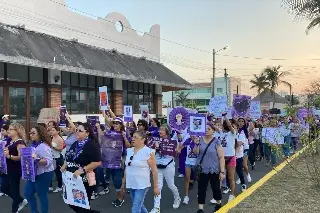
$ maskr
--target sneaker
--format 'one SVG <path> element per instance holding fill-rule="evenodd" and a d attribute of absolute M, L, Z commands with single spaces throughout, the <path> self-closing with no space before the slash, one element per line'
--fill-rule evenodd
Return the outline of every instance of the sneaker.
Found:
<path fill-rule="evenodd" d="M 241 178 L 237 179 L 236 184 L 238 184 L 238 186 L 241 182 L 240 179 Z"/>
<path fill-rule="evenodd" d="M 184 175 L 183 174 L 179 174 L 178 178 L 179 177 L 180 178 L 184 178 Z"/>
<path fill-rule="evenodd" d="M 109 188 L 107 187 L 98 193 L 100 194 L 98 195 L 104 195 L 109 193 Z"/>
<path fill-rule="evenodd" d="M 160 208 L 155 208 L 157 207 L 153 208 L 150 212 L 151 213 L 160 213 Z"/>
<path fill-rule="evenodd" d="M 218 212 L 219 210 L 219 208 L 220 210 L 222 206 L 221 203 L 220 204 L 216 204 L 214 212 Z"/>
<path fill-rule="evenodd" d="M 91 200 L 94 200 L 98 198 L 98 194 L 94 192 L 93 192 L 91 196 Z"/>
<path fill-rule="evenodd" d="M 189 197 L 187 196 L 185 196 L 183 201 L 183 205 L 184 204 L 188 205 L 189 201 Z"/>
<path fill-rule="evenodd" d="M 49 191 L 53 191 L 54 190 L 53 187 L 49 187 Z"/>
<path fill-rule="evenodd" d="M 248 174 L 247 177 L 248 183 L 251 183 L 252 181 L 250 174 Z"/>
<path fill-rule="evenodd" d="M 204 213 L 204 210 L 202 209 L 200 209 L 196 212 L 199 213 Z"/>
<path fill-rule="evenodd" d="M 227 188 L 223 190 L 223 194 L 227 194 L 231 191 L 230 188 Z"/>
<path fill-rule="evenodd" d="M 121 201 L 117 199 L 117 200 L 113 202 L 114 207 L 121 207 L 123 205 L 124 201 L 124 199 L 121 200 Z"/>
<path fill-rule="evenodd" d="M 217 204 L 216 200 L 214 198 L 210 200 L 210 203 L 213 204 Z"/>
<path fill-rule="evenodd" d="M 18 211 L 19 213 L 28 203 L 29 202 L 25 199 L 19 204 Z"/>
<path fill-rule="evenodd" d="M 253 171 L 254 169 L 255 171 L 255 161 L 251 167 Z"/>
<path fill-rule="evenodd" d="M 234 195 L 229 195 L 228 202 L 232 201 L 235 197 Z"/>
<path fill-rule="evenodd" d="M 53 191 L 53 193 L 57 193 L 62 191 L 62 188 L 58 187 Z"/>
<path fill-rule="evenodd" d="M 246 189 L 246 185 L 244 184 L 242 184 L 241 189 L 241 190 L 243 193 Z"/>
<path fill-rule="evenodd" d="M 176 199 L 175 198 L 173 205 L 174 210 L 175 209 L 179 208 L 181 202 L 181 198 L 180 197 Z"/>

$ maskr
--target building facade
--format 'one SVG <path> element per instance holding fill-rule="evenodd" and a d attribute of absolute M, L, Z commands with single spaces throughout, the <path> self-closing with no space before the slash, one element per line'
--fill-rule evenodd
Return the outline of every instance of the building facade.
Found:
<path fill-rule="evenodd" d="M 63 4 L 57 4 L 50 1 L 34 1 L 12 0 L 9 5 L 17 5 L 10 10 L 14 10 L 16 16 L 1 16 L 0 33 L 0 114 L 10 114 L 12 121 L 21 123 L 28 129 L 34 125 L 42 108 L 55 107 L 66 105 L 70 114 L 94 114 L 100 112 L 98 90 L 100 86 L 107 86 L 109 102 L 116 115 L 122 115 L 123 105 L 132 105 L 135 113 L 139 114 L 139 104 L 148 105 L 151 114 L 162 115 L 162 92 L 166 91 L 192 88 L 192 85 L 159 62 L 156 52 L 160 50 L 159 25 L 153 26 L 150 31 L 151 36 L 141 36 L 131 29 L 127 20 L 120 14 L 116 13 L 110 14 L 103 20 L 95 20 L 68 10 Z M 81 35 L 86 32 L 99 32 L 99 39 L 87 34 Z M 114 24 L 120 22 L 123 29 L 119 33 Z M 128 42 L 135 43 L 131 45 L 142 46 L 142 49 L 128 47 Z M 146 53 L 144 48 L 154 49 L 152 53 Z M 21 12 L 18 8 L 25 8 Z M 43 28 L 44 23 L 49 26 Z M 27 14 L 28 18 L 22 19 Z M 99 27 L 103 29 L 101 33 Z"/>

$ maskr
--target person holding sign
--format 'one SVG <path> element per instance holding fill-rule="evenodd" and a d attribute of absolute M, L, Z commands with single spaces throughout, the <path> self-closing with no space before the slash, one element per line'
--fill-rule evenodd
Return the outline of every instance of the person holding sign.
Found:
<path fill-rule="evenodd" d="M 148 213 L 148 212 L 143 203 L 148 190 L 151 186 L 150 173 L 150 169 L 153 176 L 154 196 L 156 197 L 160 194 L 158 186 L 158 172 L 154 152 L 154 150 L 146 146 L 145 143 L 147 136 L 144 131 L 138 131 L 134 133 L 132 143 L 133 147 L 128 149 L 127 150 L 127 155 L 125 163 L 126 166 L 123 179 L 122 186 L 123 192 L 126 188 L 130 189 L 130 193 L 132 200 L 132 213 Z"/>
<path fill-rule="evenodd" d="M 91 200 L 92 190 L 91 186 L 95 185 L 94 174 L 92 175 L 93 171 L 99 166 L 101 165 L 101 156 L 100 147 L 95 136 L 90 124 L 86 123 L 79 123 L 76 132 L 78 140 L 70 147 L 66 154 L 66 160 L 65 164 L 61 168 L 61 172 L 67 171 L 73 173 L 73 177 L 76 179 L 80 176 L 84 184 L 89 201 Z M 90 210 L 82 208 L 77 206 L 69 205 L 69 207 L 78 213 L 85 213 L 100 212 L 98 211 Z"/>
<path fill-rule="evenodd" d="M 53 159 L 51 151 L 51 139 L 47 132 L 45 128 L 38 125 L 31 129 L 30 134 L 30 138 L 32 141 L 32 146 L 35 150 L 33 157 L 35 159 L 36 167 L 36 175 L 35 182 L 28 180 L 25 187 L 25 197 L 27 198 L 31 212 L 38 212 L 37 207 L 36 199 L 34 195 L 36 192 L 40 201 L 41 209 L 41 213 L 48 213 L 48 189 L 53 176 L 54 167 L 53 163 Z"/>
<path fill-rule="evenodd" d="M 3 124 L 1 128 L 1 141 L 2 141 L 6 144 L 11 141 L 11 138 L 9 137 L 7 132 L 9 128 L 9 125 L 5 124 Z M 1 171 L 0 173 L 0 188 L 1 187 L 3 180 L 3 179 L 6 174 L 1 174 Z M 6 194 L 2 193 L 1 188 L 0 189 L 0 197 L 4 195 Z"/>
<path fill-rule="evenodd" d="M 159 196 L 154 198 L 154 207 L 150 213 L 160 213 L 160 208 L 161 192 L 163 185 L 163 179 L 165 178 L 168 187 L 172 192 L 174 197 L 173 208 L 175 209 L 179 208 L 181 201 L 180 195 L 178 190 L 174 182 L 175 172 L 175 164 L 174 159 L 177 146 L 177 141 L 173 140 L 171 141 L 171 130 L 168 125 L 161 125 L 159 132 L 161 138 L 160 142 L 156 144 L 156 160 L 158 171 L 158 185 L 160 192 Z M 175 147 L 171 147 L 172 142 L 175 142 Z M 170 145 L 170 153 L 169 150 L 169 143 Z"/>
<path fill-rule="evenodd" d="M 13 200 L 11 212 L 16 213 L 20 211 L 28 204 L 27 200 L 23 199 L 20 194 L 20 181 L 22 173 L 21 169 L 20 156 L 21 156 L 20 149 L 26 147 L 26 142 L 25 144 L 26 136 L 25 130 L 22 124 L 14 123 L 9 126 L 8 135 L 12 140 L 6 144 L 5 153 L 7 160 L 7 175 L 4 176 L 2 186 L 2 192 L 6 194 Z"/>

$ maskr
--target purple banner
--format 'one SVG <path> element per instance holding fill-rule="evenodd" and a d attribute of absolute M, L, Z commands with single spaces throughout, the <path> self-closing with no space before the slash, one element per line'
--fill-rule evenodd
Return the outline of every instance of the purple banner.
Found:
<path fill-rule="evenodd" d="M 6 141 L 0 141 L 0 173 L 3 174 L 7 174 L 7 167 L 6 158 L 4 152 L 5 147 L 6 143 Z"/>
<path fill-rule="evenodd" d="M 98 132 L 96 125 L 99 121 L 99 116 L 88 116 L 86 117 L 87 119 L 87 123 L 90 124 L 91 127 L 95 134 L 99 133 Z"/>
<path fill-rule="evenodd" d="M 60 106 L 60 114 L 59 127 L 67 127 L 67 123 L 66 114 L 67 111 L 66 106 Z"/>
<path fill-rule="evenodd" d="M 156 137 L 152 137 L 150 136 L 146 139 L 147 141 L 146 146 L 152 149 L 155 149 L 156 147 L 156 143 L 158 142 L 159 144 L 160 138 Z"/>
<path fill-rule="evenodd" d="M 22 179 L 27 180 L 31 180 L 29 181 L 35 182 L 35 177 L 36 173 L 35 168 L 35 162 L 33 158 L 34 149 L 35 148 L 31 147 L 20 148 L 21 156 L 21 165 L 22 175 Z"/>
<path fill-rule="evenodd" d="M 159 145 L 159 154 L 162 155 L 166 155 L 175 157 L 176 156 L 177 142 L 176 140 L 166 139 L 161 139 Z"/>
<path fill-rule="evenodd" d="M 103 168 L 107 168 L 116 169 L 121 168 L 122 161 L 122 157 L 124 141 L 123 136 L 120 134 L 105 134 L 101 139 L 102 160 L 102 166 Z"/>
<path fill-rule="evenodd" d="M 311 115 L 313 114 L 313 110 L 311 109 L 308 110 L 307 108 L 299 108 L 298 113 L 297 113 L 299 118 L 304 118 L 308 117 L 308 114 Z"/>

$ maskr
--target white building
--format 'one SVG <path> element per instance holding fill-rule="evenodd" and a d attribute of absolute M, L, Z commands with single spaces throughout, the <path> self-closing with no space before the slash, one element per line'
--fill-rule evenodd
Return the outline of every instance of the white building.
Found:
<path fill-rule="evenodd" d="M 226 77 L 219 77 L 221 78 L 217 78 L 216 77 L 214 86 L 215 88 L 215 96 L 227 96 L 228 98 L 228 104 L 231 105 L 233 100 L 233 95 L 236 94 L 241 94 L 241 79 L 239 78 L 230 77 L 224 78 Z"/>

